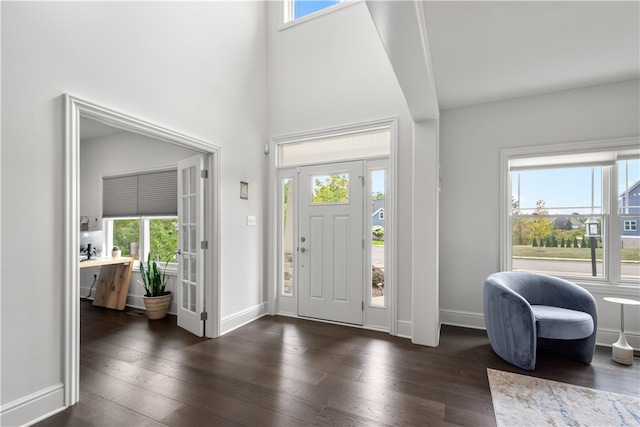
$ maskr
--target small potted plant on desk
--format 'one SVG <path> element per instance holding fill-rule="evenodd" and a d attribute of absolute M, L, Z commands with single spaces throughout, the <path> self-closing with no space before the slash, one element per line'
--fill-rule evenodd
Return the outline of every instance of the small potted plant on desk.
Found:
<path fill-rule="evenodd" d="M 150 320 L 161 319 L 165 317 L 169 307 L 172 294 L 170 291 L 165 291 L 167 281 L 166 270 L 167 263 L 162 271 L 157 260 L 151 260 L 151 254 L 149 254 L 147 260 L 146 268 L 143 261 L 140 262 L 140 272 L 142 280 L 142 284 L 145 290 L 145 294 L 143 298 L 146 309 L 147 316 Z"/>

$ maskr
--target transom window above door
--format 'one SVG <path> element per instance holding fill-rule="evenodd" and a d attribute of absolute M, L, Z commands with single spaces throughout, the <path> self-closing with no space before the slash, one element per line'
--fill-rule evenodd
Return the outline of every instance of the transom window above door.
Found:
<path fill-rule="evenodd" d="M 302 136 L 281 143 L 277 141 L 277 166 L 282 167 L 354 160 L 359 159 L 368 159 L 378 157 L 388 157 L 391 153 L 391 126 L 385 123 L 384 127 L 371 129 L 364 131 L 354 131 L 316 135 L 308 137 Z"/>

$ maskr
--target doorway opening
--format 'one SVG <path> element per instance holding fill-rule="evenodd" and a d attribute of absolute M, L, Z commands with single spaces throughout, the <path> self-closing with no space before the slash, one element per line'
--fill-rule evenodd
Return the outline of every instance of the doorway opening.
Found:
<path fill-rule="evenodd" d="M 274 278 L 273 295 L 274 313 L 353 325 L 395 333 L 392 318 L 395 314 L 395 272 L 393 260 L 395 237 L 395 160 L 396 120 L 390 119 L 381 121 L 311 133 L 277 138 L 273 140 L 275 156 L 273 167 L 275 203 L 274 216 Z"/>
<path fill-rule="evenodd" d="M 220 313 L 219 306 L 219 229 L 219 181 L 219 147 L 214 145 L 113 110 L 65 94 L 65 138 L 66 142 L 65 149 L 66 170 L 65 183 L 65 260 L 64 349 L 65 373 L 64 377 L 65 405 L 70 406 L 79 400 L 79 361 L 80 353 L 79 326 L 80 282 L 78 249 L 80 241 L 80 161 L 81 120 L 87 119 L 118 130 L 140 135 L 201 153 L 206 159 L 209 180 L 204 191 L 206 195 L 204 208 L 209 214 L 202 220 L 203 238 L 209 248 L 203 255 L 202 266 L 204 274 L 200 283 L 205 296 L 202 305 L 207 307 L 208 314 L 204 324 L 209 338 L 219 336 Z"/>

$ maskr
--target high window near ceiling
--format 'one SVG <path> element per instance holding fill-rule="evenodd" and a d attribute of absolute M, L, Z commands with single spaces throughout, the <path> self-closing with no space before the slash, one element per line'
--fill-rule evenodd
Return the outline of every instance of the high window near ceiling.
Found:
<path fill-rule="evenodd" d="M 336 9 L 339 6 L 351 3 L 355 0 L 282 0 L 282 25 L 292 24 L 297 23 Z"/>
<path fill-rule="evenodd" d="M 640 234 L 634 226 L 640 218 L 640 156 L 637 149 L 620 148 L 579 150 L 577 146 L 572 145 L 576 152 L 545 153 L 543 148 L 522 153 L 517 150 L 503 151 L 505 194 L 503 220 L 503 266 L 505 270 L 538 272 L 580 281 L 633 284 L 640 284 Z M 594 224 L 590 234 L 588 224 Z"/>

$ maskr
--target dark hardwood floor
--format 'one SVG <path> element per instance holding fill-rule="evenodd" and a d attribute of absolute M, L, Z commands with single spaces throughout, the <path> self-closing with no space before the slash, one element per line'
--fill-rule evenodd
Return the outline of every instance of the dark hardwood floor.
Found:
<path fill-rule="evenodd" d="M 123 312 L 94 307 L 84 300 L 81 304 L 81 337 L 80 402 L 42 422 L 37 426 L 305 426 L 309 425 L 352 426 L 442 426 L 449 425 L 494 426 L 495 421 L 486 371 L 487 367 L 570 383 L 582 386 L 637 396 L 640 392 L 640 361 L 629 367 L 610 361 L 610 348 L 598 348 L 593 363 L 588 365 L 540 351 L 536 371 L 529 373 L 507 364 L 492 352 L 485 331 L 443 326 L 439 348 L 431 348 L 411 344 L 410 340 L 392 337 L 384 333 L 284 317 L 264 317 L 218 339 L 199 339 L 177 327 L 174 315 L 158 321 L 148 321 L 142 311 L 127 309 Z"/>

